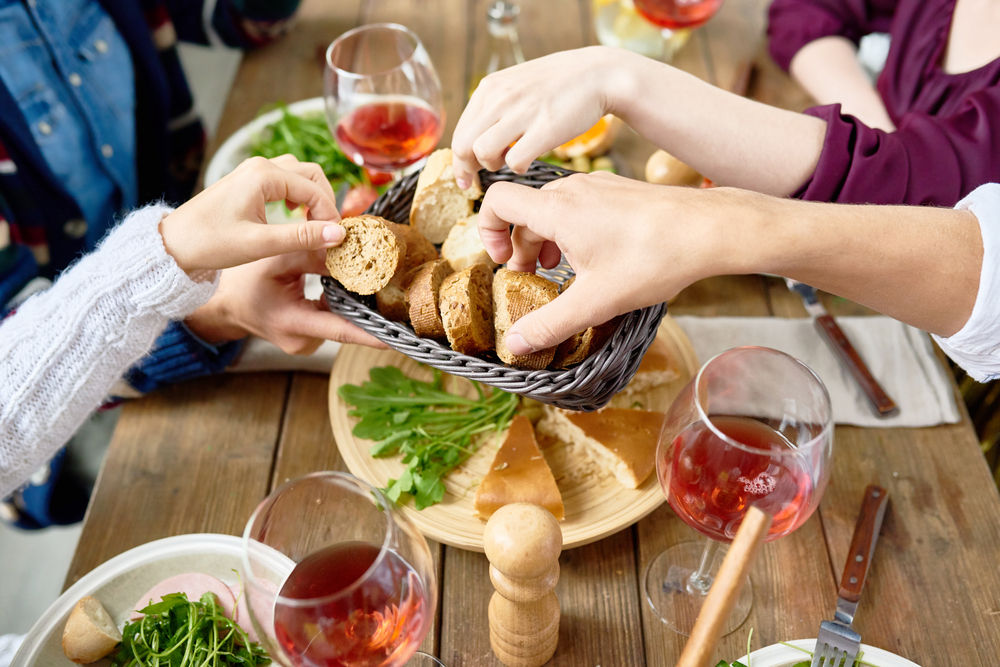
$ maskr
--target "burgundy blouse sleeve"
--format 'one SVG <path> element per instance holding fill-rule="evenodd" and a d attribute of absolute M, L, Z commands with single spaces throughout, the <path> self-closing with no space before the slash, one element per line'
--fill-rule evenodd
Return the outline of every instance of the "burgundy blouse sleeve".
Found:
<path fill-rule="evenodd" d="M 922 113 L 908 113 L 900 118 L 897 131 L 890 133 L 868 127 L 852 116 L 840 114 L 840 104 L 812 108 L 804 112 L 827 121 L 825 142 L 815 171 L 795 196 L 807 200 L 846 203 L 858 203 L 952 206 L 981 184 L 1000 181 L 1000 86 L 994 86 L 969 95 L 958 111 L 950 116 L 932 116 Z"/>
<path fill-rule="evenodd" d="M 844 37 L 857 44 L 864 35 L 874 32 L 887 32 L 899 0 L 774 0 L 769 9 L 768 32 L 770 54 L 783 69 L 787 70 L 794 55 L 808 43 L 823 37 L 834 36 Z"/>

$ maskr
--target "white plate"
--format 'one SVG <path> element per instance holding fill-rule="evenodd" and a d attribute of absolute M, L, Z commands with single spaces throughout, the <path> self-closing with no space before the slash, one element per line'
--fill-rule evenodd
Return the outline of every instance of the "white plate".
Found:
<path fill-rule="evenodd" d="M 282 109 L 275 109 L 256 118 L 233 133 L 219 148 L 212 158 L 205 172 L 204 185 L 208 187 L 235 169 L 241 162 L 250 157 L 250 146 L 255 136 L 282 117 Z M 304 100 L 288 105 L 287 110 L 294 115 L 322 115 L 324 111 L 324 100 L 321 96 Z"/>
<path fill-rule="evenodd" d="M 744 656 L 738 660 L 749 667 L 786 667 L 810 659 L 809 654 L 782 644 L 776 644 L 754 651 L 748 656 Z M 862 644 L 863 660 L 879 667 L 921 667 L 915 663 L 882 649 Z M 816 643 L 816 639 L 805 639 L 786 642 L 793 646 L 812 651 Z"/>
<path fill-rule="evenodd" d="M 29 632 L 10 667 L 73 667 L 61 649 L 62 632 L 70 611 L 79 599 L 89 595 L 101 601 L 120 629 L 125 624 L 138 598 L 160 581 L 174 575 L 195 572 L 209 574 L 229 585 L 236 584 L 242 552 L 242 538 L 218 534 L 191 534 L 165 538 L 134 548 L 102 564 L 84 576 L 59 597 L 45 612 Z M 280 575 L 265 572 L 277 584 L 281 583 Z M 108 658 L 94 664 L 110 664 Z"/>

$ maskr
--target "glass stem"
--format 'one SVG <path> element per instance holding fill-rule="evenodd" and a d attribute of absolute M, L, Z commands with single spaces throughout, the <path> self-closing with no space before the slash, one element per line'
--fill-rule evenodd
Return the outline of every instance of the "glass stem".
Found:
<path fill-rule="evenodd" d="M 688 583 L 689 589 L 693 592 L 703 595 L 707 594 L 714 580 L 710 573 L 712 565 L 717 551 L 719 547 L 719 543 L 711 539 L 706 539 L 706 544 L 700 560 L 698 570 L 691 574 Z"/>

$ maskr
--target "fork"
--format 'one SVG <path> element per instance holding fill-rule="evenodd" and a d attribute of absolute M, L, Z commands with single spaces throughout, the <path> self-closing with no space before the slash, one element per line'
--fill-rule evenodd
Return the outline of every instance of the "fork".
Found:
<path fill-rule="evenodd" d="M 851 628 L 887 505 L 888 491 L 875 485 L 869 485 L 866 489 L 861 511 L 857 521 L 840 585 L 834 621 L 822 621 L 810 667 L 846 667 L 853 667 L 860 649 L 860 634 Z"/>

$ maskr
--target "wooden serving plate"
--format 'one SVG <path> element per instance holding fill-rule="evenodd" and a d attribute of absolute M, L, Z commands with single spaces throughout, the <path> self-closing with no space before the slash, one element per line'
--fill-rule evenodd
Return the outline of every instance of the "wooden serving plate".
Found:
<path fill-rule="evenodd" d="M 633 490 L 621 486 L 609 472 L 599 469 L 588 459 L 571 458 L 564 444 L 540 438 L 540 445 L 557 481 L 565 507 L 565 519 L 561 524 L 564 550 L 596 541 L 629 526 L 651 512 L 665 500 L 655 475 L 651 475 L 639 489 Z M 368 453 L 373 441 L 355 438 L 351 432 L 358 419 L 349 416 L 350 407 L 337 395 L 337 388 L 345 384 L 359 385 L 369 379 L 369 369 L 381 366 L 398 366 L 407 376 L 421 380 L 431 380 L 432 372 L 399 352 L 356 346 L 344 346 L 337 355 L 331 374 L 329 401 L 333 433 L 341 455 L 351 473 L 377 487 L 384 487 L 390 478 L 398 478 L 405 468 L 398 457 L 375 459 Z M 427 537 L 455 547 L 482 552 L 485 522 L 474 516 L 473 502 L 477 485 L 489 469 L 499 445 L 494 437 L 482 444 L 478 452 L 444 479 L 446 494 L 441 503 L 418 512 L 410 501 L 401 509 Z M 667 385 L 627 397 L 616 396 L 610 404 L 617 407 L 632 407 L 637 400 L 645 409 L 666 411 L 678 393 L 697 372 L 700 365 L 686 333 L 667 315 L 659 328 L 658 338 L 667 344 L 679 377 Z M 455 393 L 473 392 L 470 382 L 446 375 L 445 386 Z"/>

